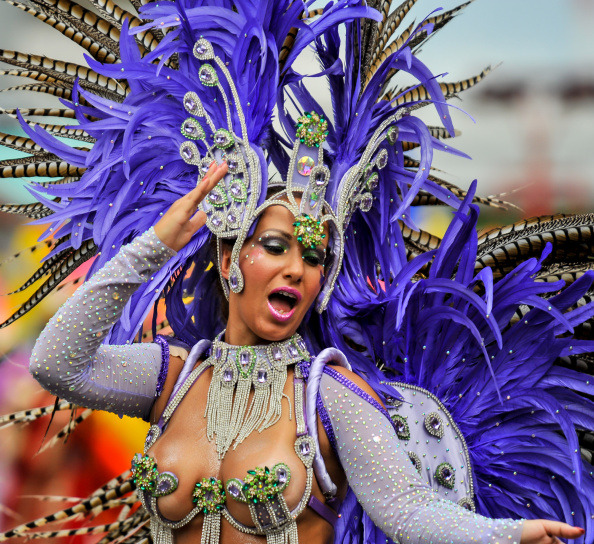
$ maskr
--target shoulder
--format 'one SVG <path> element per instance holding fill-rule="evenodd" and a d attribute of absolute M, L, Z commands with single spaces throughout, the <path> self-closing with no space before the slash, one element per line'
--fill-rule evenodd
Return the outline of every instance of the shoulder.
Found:
<path fill-rule="evenodd" d="M 356 388 L 370 396 L 384 408 L 386 408 L 375 391 L 364 379 L 354 372 L 344 367 L 330 364 L 325 367 L 324 373 L 337 380 L 348 387 L 348 382 L 356 386 Z"/>

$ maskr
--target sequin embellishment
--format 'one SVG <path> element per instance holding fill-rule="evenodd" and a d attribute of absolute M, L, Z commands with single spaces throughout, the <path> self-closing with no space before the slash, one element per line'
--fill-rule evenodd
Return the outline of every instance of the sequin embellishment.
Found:
<path fill-rule="evenodd" d="M 178 486 L 178 479 L 173 473 L 169 472 L 158 473 L 156 461 L 151 456 L 138 454 L 134 455 L 131 468 L 133 477 L 133 481 L 138 488 L 148 493 L 153 497 L 159 497 L 167 495 L 175 491 Z"/>
<path fill-rule="evenodd" d="M 225 503 L 225 491 L 222 482 L 214 477 L 203 478 L 200 483 L 195 484 L 195 487 L 192 495 L 193 501 L 199 509 L 201 509 L 205 514 L 217 512 L 222 509 Z"/>
<path fill-rule="evenodd" d="M 285 490 L 289 483 L 291 475 L 289 467 L 283 463 L 277 463 L 271 470 L 267 467 L 257 467 L 253 470 L 249 470 L 247 475 L 243 481 L 235 478 L 229 479 L 226 485 L 227 491 L 232 498 L 240 502 L 257 504 L 260 503 L 264 504 L 269 502 L 275 498 L 278 494 Z"/>

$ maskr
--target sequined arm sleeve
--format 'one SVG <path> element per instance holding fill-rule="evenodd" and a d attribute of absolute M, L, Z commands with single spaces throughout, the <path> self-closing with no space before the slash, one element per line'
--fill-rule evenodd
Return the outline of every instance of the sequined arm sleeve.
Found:
<path fill-rule="evenodd" d="M 320 390 L 336 439 L 339 457 L 350 486 L 356 494 L 358 500 L 377 527 L 396 542 L 411 544 L 431 543 L 452 544 L 474 543 L 493 544 L 519 544 L 522 530 L 522 522 L 512 520 L 490 519 L 473 513 L 441 497 L 419 478 L 407 454 L 403 449 L 383 408 L 372 398 L 343 376 L 334 372 L 322 376 Z"/>
<path fill-rule="evenodd" d="M 121 315 L 126 302 L 139 286 L 176 253 L 162 243 L 152 228 L 126 246 L 87 282 L 59 309 L 42 332 L 34 347 L 29 370 L 45 389 L 60 397 L 82 406 L 137 417 L 146 417 L 150 411 L 160 382 L 164 378 L 161 374 L 164 352 L 163 345 L 156 343 L 147 343 L 113 346 L 101 345 L 102 339 Z"/>

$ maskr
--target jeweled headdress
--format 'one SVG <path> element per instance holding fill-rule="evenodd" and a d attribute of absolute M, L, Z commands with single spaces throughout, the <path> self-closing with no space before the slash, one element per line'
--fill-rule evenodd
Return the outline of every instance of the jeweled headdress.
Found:
<path fill-rule="evenodd" d="M 154 22 L 143 25 L 131 15 L 123 23 L 117 65 L 98 52 L 64 96 L 79 124 L 75 129 L 21 122 L 29 135 L 61 159 L 63 179 L 32 188 L 44 207 L 34 216 L 53 223 L 47 233 L 59 239 L 37 276 L 51 273 L 51 285 L 57 285 L 67 272 L 63 264 L 69 261 L 68 272 L 100 250 L 90 272 L 102 266 L 123 245 L 155 222 L 174 200 L 192 189 L 212 160 L 229 162 L 229 173 L 201 205 L 208 215 L 207 229 L 202 229 L 182 251 L 134 297 L 112 334 L 112 342 L 131 341 L 152 305 L 164 294 L 172 327 L 189 340 L 212 337 L 220 325 L 216 301 L 205 300 L 213 287 L 213 273 L 204 273 L 210 263 L 210 230 L 219 240 L 235 240 L 229 284 L 223 281 L 225 291 L 243 289 L 238 253 L 261 211 L 273 203 L 288 207 L 296 217 L 296 234 L 308 245 L 320 242 L 320 223 L 329 224 L 332 260 L 316 306 L 319 312 L 327 306 L 345 259 L 373 279 L 383 243 L 404 243 L 401 226 L 415 229 L 410 214 L 411 204 L 443 201 L 457 208 L 463 192 L 429 175 L 434 149 L 455 152 L 441 141 L 454 134 L 445 101 L 483 76 L 455 84 L 440 83 L 413 53 L 435 30 L 454 17 L 460 8 L 429 17 L 387 45 L 414 2 L 407 3 L 388 16 L 354 0 L 342 0 L 310 12 L 308 2 L 266 2 L 244 5 L 240 2 L 178 2 L 143 6 L 143 17 Z M 319 58 L 322 71 L 314 75 L 329 81 L 333 110 L 327 113 L 308 91 L 305 76 L 294 69 L 294 60 L 310 45 Z M 411 114 L 415 108 L 432 103 L 446 128 L 430 127 Z M 363 223 L 373 243 L 364 256 L 348 240 L 357 230 L 353 223 Z M 401 71 L 416 77 L 418 85 L 397 90 L 391 87 L 392 78 Z M 70 147 L 51 137 L 51 133 L 94 143 L 92 149 Z M 47 285 L 5 323 L 12 322 L 36 304 L 49 289 Z M 352 37 L 341 59 L 339 25 Z M 404 153 L 419 147 L 420 159 L 411 158 Z M 358 48 L 351 45 L 363 37 L 367 41 Z"/>

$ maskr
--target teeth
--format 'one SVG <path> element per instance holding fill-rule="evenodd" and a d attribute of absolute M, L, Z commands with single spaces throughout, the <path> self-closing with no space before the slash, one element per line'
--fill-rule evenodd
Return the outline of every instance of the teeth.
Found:
<path fill-rule="evenodd" d="M 293 294 L 283 290 L 279 290 L 281 291 L 277 291 L 276 293 L 281 294 L 288 297 L 296 300 L 298 298 Z"/>

